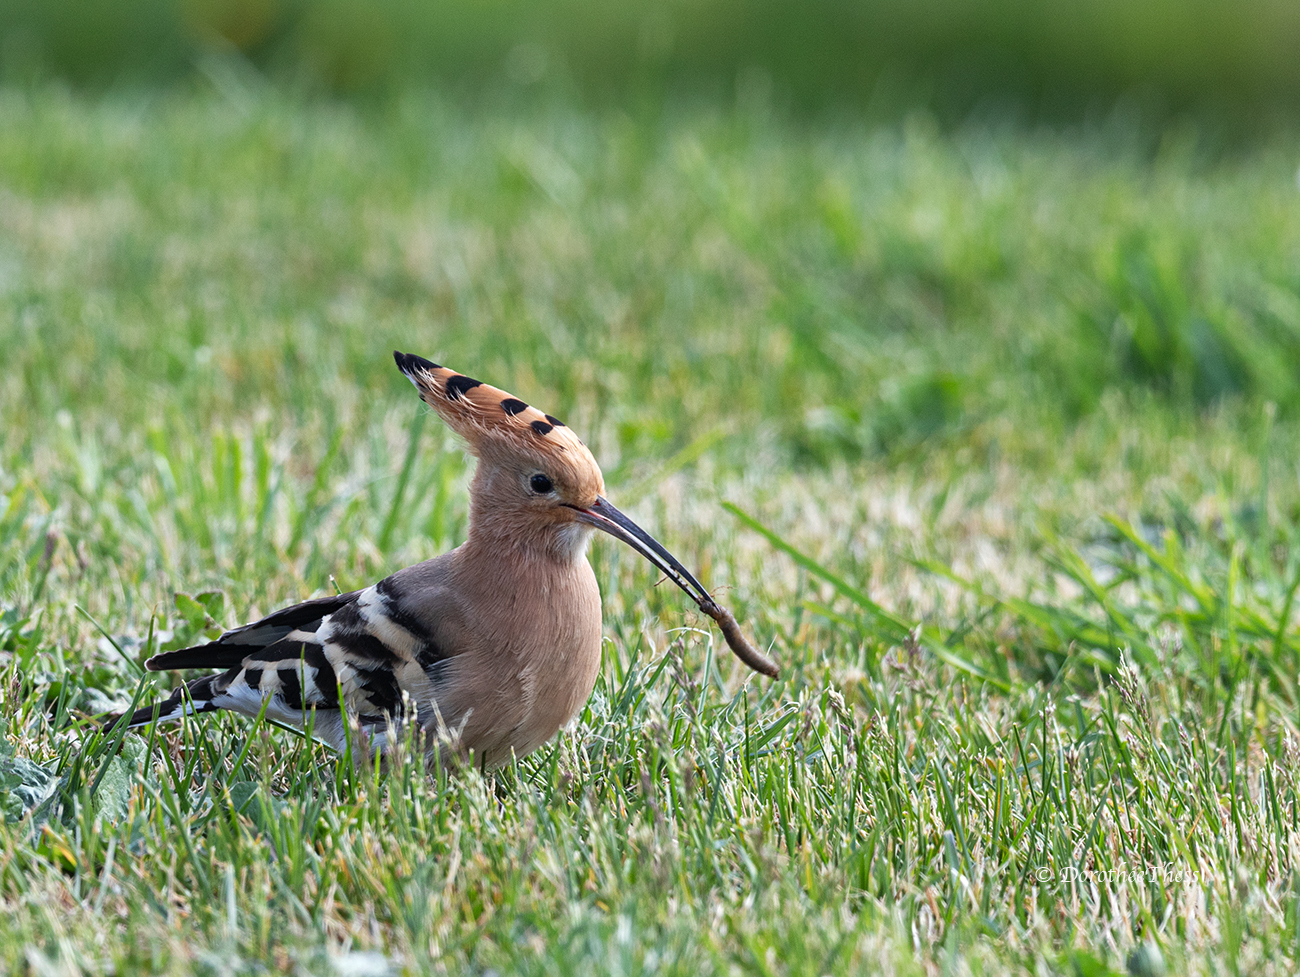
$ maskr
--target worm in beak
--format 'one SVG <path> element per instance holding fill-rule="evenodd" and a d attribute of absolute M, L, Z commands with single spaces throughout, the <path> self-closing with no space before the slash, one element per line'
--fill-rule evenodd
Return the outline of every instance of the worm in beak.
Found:
<path fill-rule="evenodd" d="M 580 520 L 626 543 L 647 559 L 691 597 L 702 611 L 718 624 L 728 645 L 741 661 L 754 670 L 771 677 L 779 676 L 778 665 L 746 639 L 730 611 L 720 606 L 697 579 L 662 545 L 603 497 L 597 496 L 595 503 L 588 508 L 572 507 Z"/>

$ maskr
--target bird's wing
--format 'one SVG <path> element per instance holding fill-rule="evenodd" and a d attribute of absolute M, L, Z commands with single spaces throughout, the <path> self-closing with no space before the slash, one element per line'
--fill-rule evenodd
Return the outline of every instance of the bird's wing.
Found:
<path fill-rule="evenodd" d="M 437 604 L 438 567 L 426 564 L 404 570 L 364 590 L 310 601 L 277 611 L 257 622 L 230 631 L 206 645 L 158 654 L 146 661 L 147 669 L 226 668 L 224 673 L 204 677 L 179 688 L 166 701 L 135 711 L 129 725 L 176 718 L 187 713 L 228 709 L 255 716 L 265 707 L 270 718 L 301 726 L 309 710 L 345 710 L 365 725 L 377 725 L 431 706 L 440 681 L 447 675 L 453 655 L 443 650 L 430 624 L 430 604 Z"/>
<path fill-rule="evenodd" d="M 363 722 L 381 722 L 387 717 L 409 716 L 413 707 L 428 707 L 446 676 L 456 649 L 444 647 L 437 635 L 446 629 L 429 626 L 430 615 L 449 610 L 448 602 L 431 595 L 429 587 L 412 592 L 404 582 L 412 578 L 410 567 L 359 593 L 357 599 L 325 619 L 314 634 L 337 678 L 346 708 Z"/>
<path fill-rule="evenodd" d="M 146 669 L 157 671 L 191 668 L 228 668 L 241 662 L 249 654 L 276 644 L 296 630 L 308 633 L 316 631 L 322 619 L 356 601 L 362 590 L 334 596 L 314 599 L 278 610 L 256 622 L 229 630 L 214 641 L 202 645 L 153 655 L 146 663 Z"/>

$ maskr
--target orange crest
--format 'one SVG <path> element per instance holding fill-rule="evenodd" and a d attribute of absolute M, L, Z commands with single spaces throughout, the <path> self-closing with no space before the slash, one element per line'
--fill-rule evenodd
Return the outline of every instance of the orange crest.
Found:
<path fill-rule="evenodd" d="M 415 355 L 394 351 L 394 357 L 398 367 L 415 386 L 424 402 L 438 413 L 454 431 L 464 439 L 474 455 L 507 455 L 532 459 L 542 468 L 561 467 L 569 477 L 570 484 L 580 485 L 594 496 L 604 492 L 603 478 L 598 465 L 585 444 L 562 422 L 502 390 Z"/>

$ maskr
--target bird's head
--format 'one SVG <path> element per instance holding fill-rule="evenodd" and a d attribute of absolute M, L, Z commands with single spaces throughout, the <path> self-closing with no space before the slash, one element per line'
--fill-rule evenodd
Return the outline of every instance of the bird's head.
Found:
<path fill-rule="evenodd" d="M 509 393 L 412 354 L 394 352 L 396 363 L 424 400 L 466 443 L 478 460 L 470 532 L 543 551 L 559 559 L 581 559 L 592 528 L 604 531 L 634 548 L 697 601 L 712 601 L 704 587 L 663 546 L 604 498 L 605 488 L 599 465 L 585 444 L 560 420 L 529 405 Z"/>

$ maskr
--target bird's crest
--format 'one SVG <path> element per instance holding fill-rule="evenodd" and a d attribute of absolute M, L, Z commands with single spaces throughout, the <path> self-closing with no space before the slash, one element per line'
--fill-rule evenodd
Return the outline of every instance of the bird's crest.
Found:
<path fill-rule="evenodd" d="M 415 355 L 394 351 L 394 357 L 398 367 L 415 386 L 423 401 L 440 415 L 452 429 L 466 441 L 471 451 L 477 455 L 503 450 L 516 454 L 523 452 L 534 456 L 541 462 L 558 463 L 574 472 L 586 475 L 581 481 L 594 480 L 593 492 L 603 492 L 603 483 L 597 463 L 583 442 L 560 420 L 529 405 L 510 393 Z"/>

